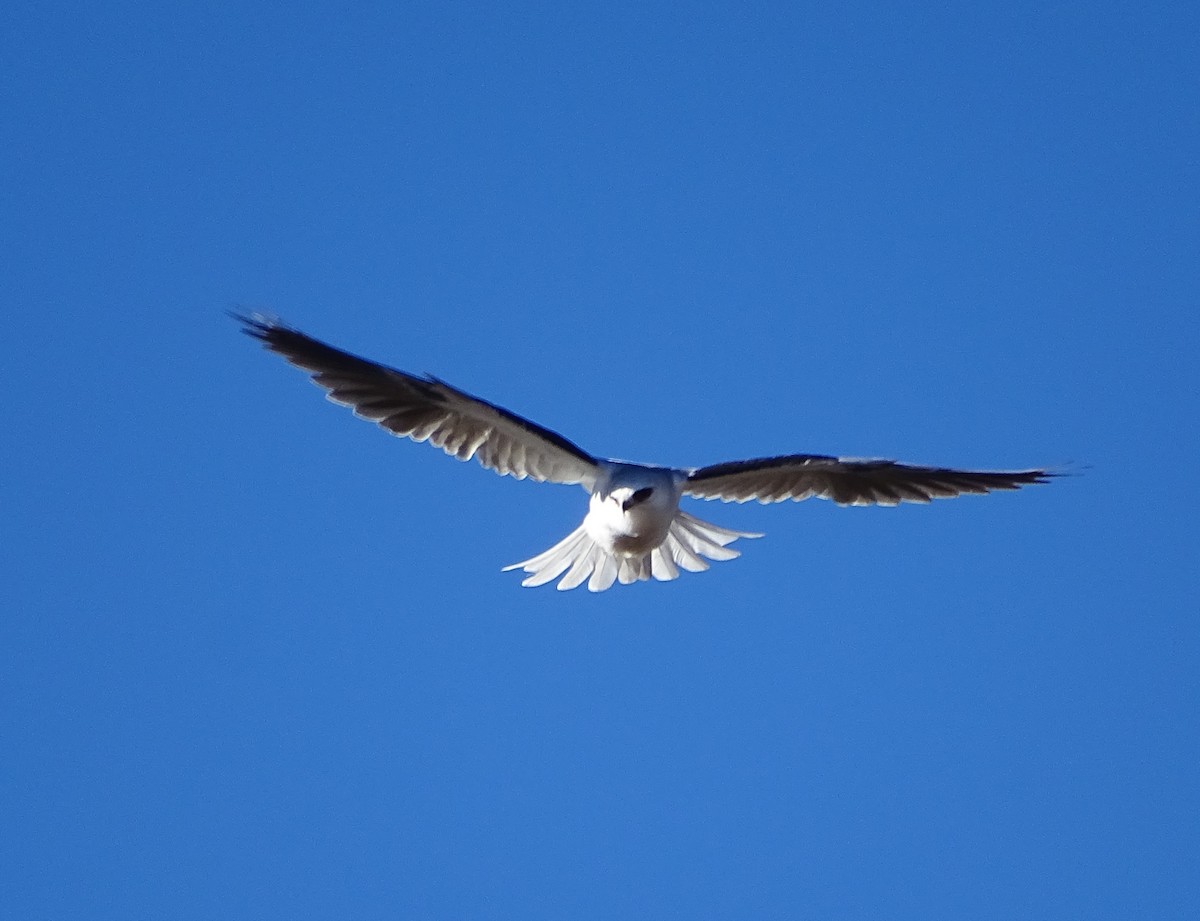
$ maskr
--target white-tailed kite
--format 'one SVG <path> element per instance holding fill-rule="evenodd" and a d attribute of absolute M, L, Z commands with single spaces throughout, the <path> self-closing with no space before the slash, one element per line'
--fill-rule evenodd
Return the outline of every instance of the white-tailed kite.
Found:
<path fill-rule="evenodd" d="M 521 585 L 538 586 L 560 578 L 558 590 L 572 589 L 584 583 L 594 592 L 652 577 L 663 582 L 677 578 L 681 568 L 695 573 L 709 568 L 706 560 L 729 560 L 741 554 L 727 546 L 738 538 L 763 535 L 727 529 L 698 519 L 679 508 L 681 496 L 740 503 L 753 499 L 763 504 L 814 497 L 830 499 L 840 505 L 893 505 L 1002 490 L 1046 482 L 1053 474 L 1044 470 L 992 472 L 906 465 L 887 460 L 794 455 L 737 461 L 698 468 L 678 469 L 596 458 L 556 433 L 430 376 L 419 377 L 346 353 L 267 317 L 234 315 L 249 334 L 311 376 L 332 401 L 351 407 L 357 416 L 374 421 L 393 434 L 431 444 L 463 462 L 475 457 L 483 466 L 514 478 L 583 486 L 590 494 L 589 510 L 579 528 L 544 553 L 504 568 L 528 573 Z"/>

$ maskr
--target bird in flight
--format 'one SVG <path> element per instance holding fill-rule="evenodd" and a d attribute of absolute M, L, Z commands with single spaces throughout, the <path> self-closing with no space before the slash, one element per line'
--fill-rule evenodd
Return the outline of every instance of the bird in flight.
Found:
<path fill-rule="evenodd" d="M 393 434 L 434 445 L 462 462 L 474 458 L 486 468 L 514 478 L 581 486 L 590 494 L 589 509 L 581 525 L 547 551 L 504 569 L 525 571 L 523 586 L 539 586 L 560 578 L 557 589 L 568 590 L 585 583 L 592 593 L 607 590 L 616 582 L 677 579 L 680 569 L 698 573 L 709 568 L 708 560 L 729 560 L 741 554 L 727 546 L 739 538 L 755 538 L 763 535 L 729 529 L 701 520 L 678 507 L 682 496 L 739 503 L 753 499 L 763 504 L 820 497 L 844 506 L 889 505 L 1005 490 L 1047 482 L 1054 474 L 1044 470 L 974 471 L 901 464 L 894 461 L 799 454 L 736 461 L 697 468 L 672 468 L 597 458 L 557 433 L 428 375 L 418 377 L 343 351 L 265 316 L 233 314 L 246 332 L 293 365 L 309 372 L 331 401 L 348 406 L 361 418 L 371 420 Z"/>

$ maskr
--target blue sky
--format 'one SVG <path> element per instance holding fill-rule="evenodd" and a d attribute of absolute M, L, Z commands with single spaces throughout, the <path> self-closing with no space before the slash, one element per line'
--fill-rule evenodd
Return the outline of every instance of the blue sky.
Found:
<path fill-rule="evenodd" d="M 0 641 L 0 914 L 16 918 L 1193 918 L 1198 914 L 1200 615 L 1196 552 L 1198 159 L 1196 9 L 1188 4 L 759 5 L 15 4 L 0 14 L 0 302 L 6 376 Z M 414 372 L 428 371 L 556 429 L 596 454 L 684 466 L 773 453 L 826 452 L 975 467 L 1073 464 L 1081 474 L 1023 492 L 897 509 L 693 504 L 707 520 L 768 535 L 706 573 L 594 595 L 525 589 L 502 566 L 541 551 L 575 527 L 587 504 L 580 489 L 513 482 L 384 434 L 324 401 L 299 373 L 254 347 L 222 311 L 268 309 L 314 335 Z"/>

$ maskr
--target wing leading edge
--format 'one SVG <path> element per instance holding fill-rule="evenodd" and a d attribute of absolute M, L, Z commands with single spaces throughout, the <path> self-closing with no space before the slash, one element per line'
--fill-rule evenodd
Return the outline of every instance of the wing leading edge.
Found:
<path fill-rule="evenodd" d="M 935 498 L 950 498 L 965 494 L 984 494 L 996 490 L 1014 490 L 1023 486 L 1048 482 L 1055 474 L 1042 470 L 1008 471 L 975 471 L 908 465 L 889 460 L 843 458 L 818 455 L 790 455 L 730 462 L 690 470 L 683 486 L 684 494 L 695 498 L 733 502 L 758 501 L 765 504 L 788 500 L 799 501 L 813 497 L 829 499 L 840 505 L 874 505 L 895 506 L 902 502 L 926 503 Z"/>
<path fill-rule="evenodd" d="M 327 391 L 328 399 L 351 408 L 357 416 L 373 421 L 392 434 L 419 442 L 427 442 L 462 461 L 474 458 L 484 467 L 515 478 L 566 484 L 581 484 L 590 490 L 598 470 L 597 460 L 565 438 L 503 408 L 473 396 L 431 376 L 418 377 L 348 353 L 265 317 L 231 314 L 244 325 L 243 331 L 298 368 L 311 372 L 312 380 Z"/>

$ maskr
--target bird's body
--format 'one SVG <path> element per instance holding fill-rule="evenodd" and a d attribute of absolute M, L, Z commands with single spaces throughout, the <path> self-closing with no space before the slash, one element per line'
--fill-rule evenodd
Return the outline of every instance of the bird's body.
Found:
<path fill-rule="evenodd" d="M 755 537 L 759 534 L 729 530 L 701 521 L 678 508 L 686 475 L 680 470 L 612 461 L 597 461 L 597 477 L 591 489 L 588 512 L 580 526 L 552 548 L 528 560 L 509 566 L 505 570 L 522 569 L 529 574 L 522 585 L 537 586 L 564 576 L 557 587 L 569 590 L 586 580 L 591 591 L 603 591 L 617 581 L 625 584 L 653 577 L 665 582 L 677 578 L 679 568 L 698 572 L 708 568 L 707 560 L 732 559 L 740 553 L 725 546 L 740 537 Z"/>
<path fill-rule="evenodd" d="M 630 464 L 604 463 L 589 501 L 589 508 L 584 524 L 589 536 L 611 552 L 624 556 L 639 556 L 651 552 L 664 541 L 679 506 L 681 478 L 672 471 Z"/>
<path fill-rule="evenodd" d="M 308 371 L 333 401 L 351 406 L 357 415 L 375 421 L 393 434 L 431 443 L 459 460 L 475 459 L 495 472 L 521 479 L 580 485 L 590 493 L 588 512 L 579 528 L 545 552 L 506 568 L 526 571 L 525 586 L 541 585 L 560 577 L 560 591 L 586 583 L 591 592 L 650 578 L 667 581 L 677 578 L 679 569 L 696 572 L 708 569 L 708 560 L 728 560 L 741 554 L 727 546 L 737 539 L 762 535 L 727 529 L 696 518 L 679 508 L 682 496 L 743 502 L 753 499 L 764 503 L 820 497 L 845 505 L 889 505 L 1015 488 L 1045 481 L 1053 475 L 1043 470 L 992 472 L 906 465 L 890 461 L 811 455 L 791 455 L 680 469 L 596 458 L 554 432 L 431 377 L 418 377 L 349 354 L 267 318 L 237 316 L 248 333 L 295 365 Z"/>

